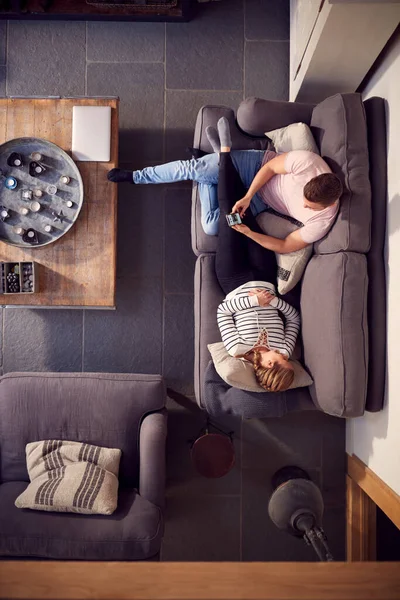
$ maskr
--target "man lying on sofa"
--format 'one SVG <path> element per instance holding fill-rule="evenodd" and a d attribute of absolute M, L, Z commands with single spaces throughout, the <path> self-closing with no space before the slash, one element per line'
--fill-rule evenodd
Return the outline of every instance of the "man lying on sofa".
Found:
<path fill-rule="evenodd" d="M 298 150 L 280 154 L 270 151 L 247 150 L 231 152 L 232 161 L 247 191 L 246 195 L 234 205 L 233 210 L 243 216 L 249 205 L 254 216 L 265 210 L 267 206 L 282 214 L 290 217 L 304 225 L 283 239 L 277 238 L 252 231 L 244 224 L 233 226 L 237 231 L 249 237 L 265 248 L 281 254 L 297 251 L 322 238 L 332 226 L 338 212 L 342 186 L 338 177 L 332 173 L 329 167 L 322 158 L 313 152 Z M 134 171 L 128 171 L 116 168 L 108 172 L 108 179 L 113 182 L 128 182 L 136 184 L 165 183 L 192 180 L 198 183 L 201 205 L 203 230 L 210 235 L 217 235 L 218 231 L 219 209 L 216 188 L 219 170 L 219 152 L 231 149 L 231 139 L 228 120 L 223 116 L 218 122 L 218 133 L 213 127 L 207 127 L 207 135 L 215 153 L 200 158 L 183 161 L 176 161 L 166 164 Z"/>

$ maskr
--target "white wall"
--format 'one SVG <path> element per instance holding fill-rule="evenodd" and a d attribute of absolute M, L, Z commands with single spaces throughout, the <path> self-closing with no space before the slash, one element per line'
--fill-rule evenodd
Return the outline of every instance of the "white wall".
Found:
<path fill-rule="evenodd" d="M 347 421 L 347 453 L 355 454 L 395 491 L 400 495 L 400 35 L 395 44 L 376 73 L 368 84 L 363 99 L 379 95 L 387 100 L 388 169 L 388 212 L 387 235 L 387 275 L 388 297 L 388 377 L 384 411 L 377 413 L 367 413 L 362 417 Z"/>

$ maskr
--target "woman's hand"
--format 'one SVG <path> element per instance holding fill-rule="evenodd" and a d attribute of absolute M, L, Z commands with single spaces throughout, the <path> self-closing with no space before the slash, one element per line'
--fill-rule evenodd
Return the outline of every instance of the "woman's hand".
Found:
<path fill-rule="evenodd" d="M 256 295 L 258 299 L 259 305 L 259 306 L 264 307 L 269 305 L 272 300 L 275 296 L 271 293 L 268 291 L 264 289 L 257 289 L 249 291 L 249 296 L 251 296 Z"/>
<path fill-rule="evenodd" d="M 251 198 L 247 198 L 245 195 L 245 197 L 236 202 L 232 209 L 231 213 L 239 213 L 240 216 L 243 217 L 245 216 L 245 213 L 250 204 L 251 200 Z"/>
<path fill-rule="evenodd" d="M 243 224 L 233 225 L 232 228 L 239 232 L 247 236 L 250 234 L 252 230 L 246 225 L 242 223 Z"/>

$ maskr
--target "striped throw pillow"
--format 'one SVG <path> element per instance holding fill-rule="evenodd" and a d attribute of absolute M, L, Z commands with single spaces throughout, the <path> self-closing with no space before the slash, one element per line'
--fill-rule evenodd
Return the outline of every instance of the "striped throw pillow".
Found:
<path fill-rule="evenodd" d="M 26 449 L 27 468 L 31 482 L 26 489 L 15 501 L 15 507 L 47 511 L 110 515 L 116 510 L 118 497 L 118 474 L 121 455 L 121 450 L 100 447 L 85 443 L 57 440 L 46 440 L 27 444 Z"/>
<path fill-rule="evenodd" d="M 283 295 L 292 290 L 302 277 L 308 262 L 311 257 L 313 250 L 313 244 L 309 245 L 300 250 L 284 254 L 275 253 L 277 264 L 277 285 L 279 294 Z M 299 223 L 296 224 L 283 216 L 276 214 L 272 209 L 268 209 L 257 216 L 257 223 L 265 234 L 282 239 L 303 225 Z"/>

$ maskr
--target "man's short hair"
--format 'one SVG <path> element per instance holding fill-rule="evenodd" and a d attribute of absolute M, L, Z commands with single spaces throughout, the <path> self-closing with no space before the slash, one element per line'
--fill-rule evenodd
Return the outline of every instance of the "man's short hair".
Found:
<path fill-rule="evenodd" d="M 304 187 L 303 193 L 306 199 L 311 202 L 314 202 L 327 207 L 333 204 L 337 200 L 339 199 L 342 193 L 343 189 L 340 179 L 334 173 L 325 173 L 312 178 Z"/>

